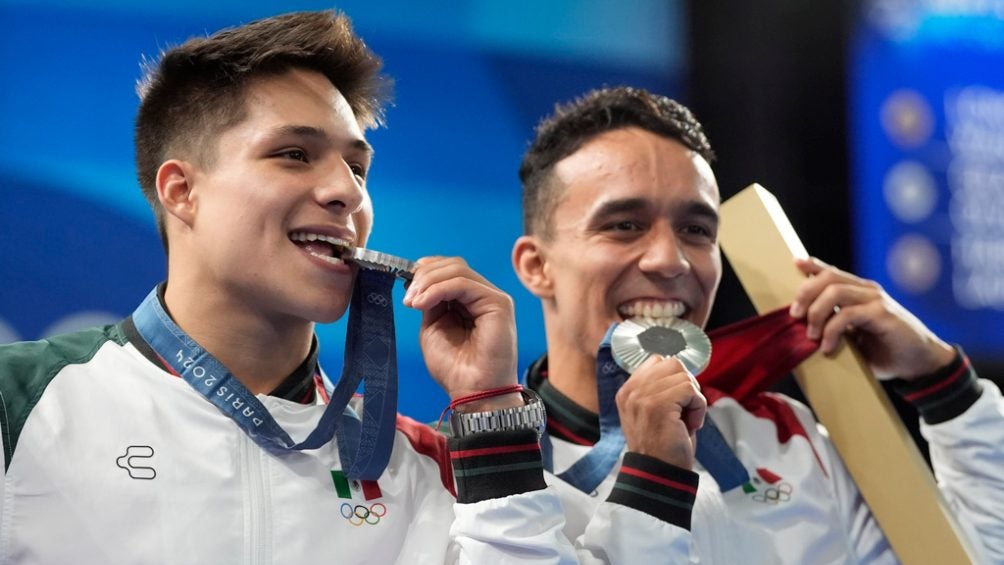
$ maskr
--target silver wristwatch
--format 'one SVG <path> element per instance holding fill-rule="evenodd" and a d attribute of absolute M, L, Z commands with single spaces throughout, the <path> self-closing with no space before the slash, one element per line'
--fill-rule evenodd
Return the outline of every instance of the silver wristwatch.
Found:
<path fill-rule="evenodd" d="M 531 390 L 524 388 L 521 392 L 526 403 L 522 406 L 514 407 L 482 412 L 467 413 L 454 411 L 450 414 L 449 419 L 453 437 L 465 437 L 475 434 L 488 432 L 533 429 L 540 438 L 545 429 L 546 423 L 546 412 L 543 403 L 538 395 Z"/>

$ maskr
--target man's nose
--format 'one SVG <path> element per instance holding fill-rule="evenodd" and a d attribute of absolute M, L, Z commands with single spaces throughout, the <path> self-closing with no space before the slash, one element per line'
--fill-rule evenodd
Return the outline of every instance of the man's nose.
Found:
<path fill-rule="evenodd" d="M 316 198 L 319 204 L 341 215 L 350 215 L 358 211 L 362 206 L 365 200 L 364 189 L 362 182 L 354 173 L 348 163 L 340 161 L 332 164 L 331 168 L 326 171 L 315 190 Z"/>
<path fill-rule="evenodd" d="M 639 261 L 639 268 L 644 272 L 667 278 L 672 278 L 688 272 L 691 267 L 684 248 L 671 228 L 652 230 L 645 239 L 643 253 Z"/>

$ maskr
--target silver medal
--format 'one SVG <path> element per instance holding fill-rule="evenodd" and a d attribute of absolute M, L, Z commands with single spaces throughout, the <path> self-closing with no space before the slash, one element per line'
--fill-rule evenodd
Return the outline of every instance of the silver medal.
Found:
<path fill-rule="evenodd" d="M 611 337 L 611 349 L 615 362 L 630 374 L 652 355 L 678 358 L 692 376 L 698 375 L 708 364 L 711 351 L 711 342 L 705 333 L 697 326 L 685 320 L 674 318 L 664 319 L 634 318 L 616 325 Z"/>
<path fill-rule="evenodd" d="M 390 273 L 404 280 L 409 281 L 413 278 L 416 263 L 400 257 L 359 247 L 355 247 L 342 259 L 354 262 L 362 268 Z"/>

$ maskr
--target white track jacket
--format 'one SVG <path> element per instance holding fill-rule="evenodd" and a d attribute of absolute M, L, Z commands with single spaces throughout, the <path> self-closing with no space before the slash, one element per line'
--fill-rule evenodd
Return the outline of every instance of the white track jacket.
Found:
<path fill-rule="evenodd" d="M 450 443 L 423 425 L 400 417 L 390 463 L 378 481 L 348 481 L 342 473 L 335 441 L 315 450 L 277 456 L 263 450 L 231 420 L 181 379 L 173 376 L 141 350 L 126 327 L 128 322 L 41 341 L 0 346 L 0 419 L 4 460 L 0 482 L 0 564 L 103 565 L 177 564 L 299 564 L 552 563 L 574 561 L 572 545 L 562 536 L 563 516 L 556 494 L 544 485 L 535 431 L 527 437 L 482 438 L 479 443 Z M 275 419 L 298 442 L 311 431 L 324 408 L 320 401 L 305 404 L 272 396 L 258 395 Z M 457 479 L 455 499 L 450 463 L 466 465 L 471 480 Z M 507 450 L 523 456 L 522 465 L 507 465 Z"/>

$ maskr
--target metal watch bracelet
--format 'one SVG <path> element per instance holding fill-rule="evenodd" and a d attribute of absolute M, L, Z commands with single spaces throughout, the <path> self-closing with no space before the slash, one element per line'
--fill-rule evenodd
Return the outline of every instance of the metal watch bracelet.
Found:
<path fill-rule="evenodd" d="M 478 433 L 533 429 L 537 434 L 539 439 L 546 427 L 546 413 L 543 402 L 537 394 L 531 390 L 525 388 L 521 391 L 525 404 L 521 406 L 513 407 L 489 411 L 468 413 L 453 411 L 449 417 L 450 424 L 453 437 L 467 437 Z"/>

